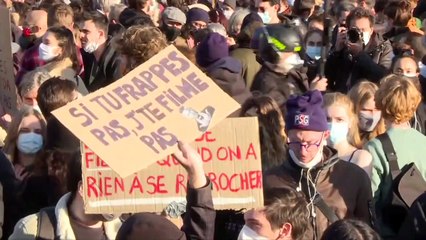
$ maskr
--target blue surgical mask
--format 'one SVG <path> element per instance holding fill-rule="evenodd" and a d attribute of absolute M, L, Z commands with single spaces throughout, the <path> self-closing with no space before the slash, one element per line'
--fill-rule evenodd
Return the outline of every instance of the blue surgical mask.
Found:
<path fill-rule="evenodd" d="M 43 144 L 43 138 L 41 134 L 33 133 L 34 132 L 30 132 L 28 133 L 22 133 L 18 136 L 17 145 L 18 150 L 23 153 L 28 154 L 34 154 L 38 152 L 42 148 Z"/>
<path fill-rule="evenodd" d="M 311 59 L 316 60 L 320 59 L 321 57 L 321 47 L 315 46 L 307 46 L 306 49 L 306 53 Z"/>
<path fill-rule="evenodd" d="M 258 14 L 261 18 L 264 24 L 269 24 L 271 20 L 271 18 L 268 12 L 262 12 L 264 13 L 258 12 Z"/>
<path fill-rule="evenodd" d="M 349 130 L 349 124 L 344 122 L 339 123 L 333 122 L 335 123 L 328 123 L 328 127 L 330 131 L 329 143 L 333 146 L 334 146 L 339 143 L 346 140 Z"/>

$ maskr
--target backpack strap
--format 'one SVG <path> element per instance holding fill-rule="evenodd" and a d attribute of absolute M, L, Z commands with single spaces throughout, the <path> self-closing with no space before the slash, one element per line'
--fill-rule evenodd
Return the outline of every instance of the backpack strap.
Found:
<path fill-rule="evenodd" d="M 378 136 L 377 137 L 377 138 L 381 143 L 388 162 L 389 162 L 390 172 L 392 173 L 396 171 L 399 171 L 400 169 L 397 161 L 398 159 L 391 140 L 388 134 L 386 132 Z"/>
<path fill-rule="evenodd" d="M 55 213 L 55 207 L 48 207 L 41 209 L 39 213 L 38 223 L 37 234 L 35 239 L 38 240 L 50 240 L 57 239 L 56 236 L 56 229 L 57 221 Z"/>
<path fill-rule="evenodd" d="M 333 223 L 339 220 L 338 216 L 336 214 L 333 210 L 323 199 L 320 194 L 320 193 L 317 192 L 314 198 L 313 203 L 315 206 L 319 208 L 319 209 L 330 222 Z M 302 187 L 302 192 L 303 190 L 304 195 L 309 197 L 309 194 L 307 189 Z M 302 176 L 302 180 L 306 180 L 306 176 Z M 312 186 L 306 186 L 309 188 Z M 315 191 L 313 188 L 312 191 Z"/>
<path fill-rule="evenodd" d="M 333 223 L 339 220 L 339 219 L 335 212 L 328 206 L 319 193 L 315 196 L 314 202 L 313 202 L 315 206 L 317 206 L 320 210 L 326 217 L 331 223 Z"/>

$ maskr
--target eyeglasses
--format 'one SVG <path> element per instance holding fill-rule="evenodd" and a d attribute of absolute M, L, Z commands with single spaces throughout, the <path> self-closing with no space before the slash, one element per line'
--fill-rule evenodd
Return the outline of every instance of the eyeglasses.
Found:
<path fill-rule="evenodd" d="M 300 152 L 302 148 L 306 148 L 304 149 L 308 152 L 315 152 L 320 147 L 323 140 L 324 135 L 322 135 L 321 139 L 316 143 L 310 143 L 294 142 L 289 141 L 288 144 L 290 149 L 294 150 L 292 151 Z"/>

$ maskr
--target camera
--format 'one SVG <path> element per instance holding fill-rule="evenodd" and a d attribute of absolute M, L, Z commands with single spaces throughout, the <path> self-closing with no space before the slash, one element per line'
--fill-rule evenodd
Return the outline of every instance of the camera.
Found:
<path fill-rule="evenodd" d="M 358 28 L 352 27 L 354 28 L 350 28 L 347 32 L 347 34 L 348 40 L 352 43 L 357 43 L 361 41 L 362 41 L 362 33 Z"/>

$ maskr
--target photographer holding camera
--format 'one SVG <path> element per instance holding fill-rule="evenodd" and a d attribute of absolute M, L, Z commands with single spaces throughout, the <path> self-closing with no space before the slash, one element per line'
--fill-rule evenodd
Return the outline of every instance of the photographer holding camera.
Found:
<path fill-rule="evenodd" d="M 384 77 L 390 68 L 393 55 L 391 43 L 383 38 L 380 34 L 376 33 L 373 28 L 374 24 L 374 17 L 371 12 L 363 8 L 355 8 L 348 16 L 346 22 L 346 26 L 341 25 L 338 29 L 336 41 L 326 62 L 325 73 L 329 81 L 329 89 L 332 91 L 338 91 L 344 93 L 348 93 L 349 89 L 363 79 L 378 83 L 382 77 Z"/>

